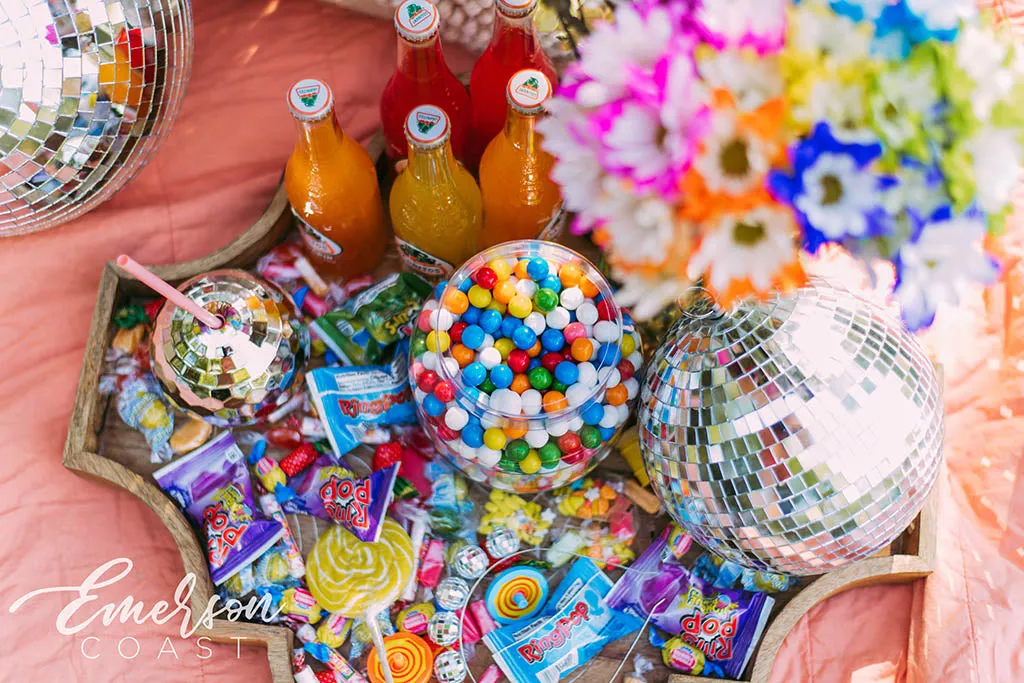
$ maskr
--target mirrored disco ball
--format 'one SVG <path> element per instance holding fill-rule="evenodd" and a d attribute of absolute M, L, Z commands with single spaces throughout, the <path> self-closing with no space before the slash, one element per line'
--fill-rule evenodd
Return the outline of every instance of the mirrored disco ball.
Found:
<path fill-rule="evenodd" d="M 918 341 L 883 309 L 855 295 L 820 283 L 769 303 L 747 303 L 724 315 L 702 300 L 685 312 L 647 367 L 639 402 L 640 443 L 651 481 L 672 517 L 711 552 L 747 567 L 803 576 L 823 573 L 871 556 L 891 542 L 915 517 L 938 475 L 943 437 L 943 406 L 936 371 Z"/>
<path fill-rule="evenodd" d="M 0 237 L 48 229 L 83 214 L 106 200 L 144 165 L 170 127 L 179 108 L 190 69 L 193 43 L 190 0 L 1 0 L 0 5 Z"/>

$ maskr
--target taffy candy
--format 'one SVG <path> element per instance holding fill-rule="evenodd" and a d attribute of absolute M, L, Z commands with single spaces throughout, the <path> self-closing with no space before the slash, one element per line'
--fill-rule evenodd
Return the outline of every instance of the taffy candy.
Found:
<path fill-rule="evenodd" d="M 254 504 L 250 479 L 244 456 L 229 432 L 224 432 L 204 446 L 153 473 L 157 484 L 181 506 L 192 523 L 200 530 L 205 541 L 213 584 L 219 585 L 242 567 L 251 563 L 277 542 L 285 532 L 282 525 L 263 516 Z"/>
<path fill-rule="evenodd" d="M 281 611 L 285 614 L 310 624 L 314 624 L 321 619 L 321 608 L 311 593 L 303 587 L 295 587 L 284 590 L 279 605 Z"/>
<path fill-rule="evenodd" d="M 417 275 L 409 273 L 396 273 L 388 276 L 344 302 L 339 308 L 318 318 L 311 323 L 311 330 L 336 354 L 344 365 L 371 365 L 381 362 L 387 347 L 409 335 L 416 312 L 423 300 L 431 291 L 430 285 Z"/>
<path fill-rule="evenodd" d="M 485 635 L 490 632 L 497 629 L 498 625 L 491 616 L 485 601 L 481 600 L 477 600 L 468 605 L 469 614 L 471 615 L 481 636 Z"/>
<path fill-rule="evenodd" d="M 582 558 L 574 563 L 538 616 L 514 622 L 484 636 L 484 643 L 491 651 L 497 664 L 512 683 L 554 683 L 562 676 L 589 661 L 608 643 L 642 628 L 643 620 L 612 608 L 606 603 L 606 596 L 613 586 L 611 581 L 590 559 Z"/>
<path fill-rule="evenodd" d="M 430 679 L 434 662 L 433 650 L 418 636 L 404 632 L 394 634 L 384 638 L 384 644 L 387 654 L 387 661 L 394 683 L 425 683 Z M 385 677 L 376 647 L 375 648 L 370 652 L 367 662 L 367 673 L 372 683 L 385 683 Z"/>
<path fill-rule="evenodd" d="M 412 542 L 405 530 L 394 520 L 387 518 L 382 525 L 378 542 L 363 542 L 343 527 L 334 525 L 321 535 L 307 559 L 306 565 L 309 588 L 320 604 L 330 611 L 353 617 L 363 617 L 369 609 L 390 605 L 399 595 L 411 576 L 413 569 Z"/>
<path fill-rule="evenodd" d="M 489 534 L 495 527 L 504 527 L 514 531 L 523 542 L 536 546 L 542 543 L 555 517 L 554 513 L 533 502 L 528 502 L 518 495 L 498 490 L 492 490 L 485 506 L 486 513 L 481 520 L 478 529 L 479 534 Z"/>
<path fill-rule="evenodd" d="M 499 479 L 501 488 L 538 486 L 544 488 L 567 477 L 555 477 L 555 470 L 581 474 L 599 449 L 610 441 L 625 422 L 640 388 L 636 374 L 643 360 L 632 319 L 615 305 L 605 284 L 600 289 L 578 264 L 558 260 L 580 260 L 567 250 L 545 245 L 543 249 L 560 250 L 557 256 L 496 258 L 470 272 L 465 267 L 448 283 L 439 284 L 419 315 L 410 343 L 410 375 L 421 420 L 439 449 L 479 480 L 496 473 L 526 475 L 530 480 Z M 561 280 L 562 270 L 570 273 L 564 285 Z"/>
<path fill-rule="evenodd" d="M 621 577 L 608 597 L 609 605 L 643 618 L 650 616 L 653 625 L 673 635 L 679 635 L 684 642 L 699 649 L 705 655 L 706 667 L 719 666 L 725 677 L 735 679 L 740 677 L 758 642 L 774 603 L 773 599 L 765 594 L 718 588 L 692 574 L 680 561 L 682 547 L 688 547 L 687 535 L 673 523 L 643 552 L 631 569 Z"/>
<path fill-rule="evenodd" d="M 444 542 L 439 539 L 431 539 L 423 545 L 419 558 L 417 578 L 420 584 L 428 588 L 435 588 L 439 583 L 444 567 Z"/>
<path fill-rule="evenodd" d="M 418 635 L 422 635 L 426 632 L 430 618 L 434 615 L 435 609 L 433 605 L 429 603 L 418 603 L 410 606 L 399 612 L 396 620 L 396 624 L 399 630 L 409 632 Z"/>
<path fill-rule="evenodd" d="M 553 491 L 554 501 L 558 512 L 564 516 L 585 519 L 599 518 L 603 519 L 607 518 L 613 504 L 620 495 L 622 487 L 621 482 L 607 482 L 601 479 L 590 477 L 586 477 L 571 484 Z"/>
<path fill-rule="evenodd" d="M 142 433 L 152 453 L 151 460 L 155 462 L 167 462 L 173 455 L 169 442 L 174 430 L 174 415 L 163 399 L 161 390 L 153 377 L 147 373 L 143 376 L 129 381 L 123 386 L 117 399 L 117 412 L 126 425 Z"/>
<path fill-rule="evenodd" d="M 323 621 L 317 629 L 317 639 L 332 648 L 336 649 L 342 645 L 347 638 L 353 626 L 353 620 L 349 617 L 336 613 L 331 613 Z"/>
<path fill-rule="evenodd" d="M 273 494 L 268 493 L 260 497 L 260 505 L 267 516 L 281 524 L 283 530 L 282 537 L 282 543 L 290 575 L 298 580 L 305 576 L 305 568 L 302 556 L 288 522 L 279 503 Z"/>
<path fill-rule="evenodd" d="M 373 425 L 415 424 L 416 417 L 410 394 L 404 353 L 396 353 L 390 365 L 378 367 L 323 367 L 312 370 L 307 376 L 307 385 L 318 414 L 326 427 L 331 445 L 339 457 L 347 453 L 361 442 L 361 438 L 367 427 Z"/>
<path fill-rule="evenodd" d="M 285 494 L 282 506 L 286 512 L 308 514 L 341 524 L 361 540 L 372 542 L 378 540 L 383 520 L 392 499 L 392 489 L 398 470 L 398 465 L 374 472 L 364 478 L 357 477 L 353 472 L 337 463 L 332 454 L 324 454 L 319 457 L 294 485 L 294 495 Z"/>
<path fill-rule="evenodd" d="M 199 447 L 208 441 L 212 434 L 213 429 L 212 425 L 194 416 L 187 416 L 185 420 L 179 423 L 169 440 L 170 447 L 178 454 L 186 454 Z"/>

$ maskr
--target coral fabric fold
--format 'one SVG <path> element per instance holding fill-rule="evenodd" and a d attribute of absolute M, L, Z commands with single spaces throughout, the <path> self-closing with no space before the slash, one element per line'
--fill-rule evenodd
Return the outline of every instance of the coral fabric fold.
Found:
<path fill-rule="evenodd" d="M 263 649 L 209 644 L 179 637 L 177 619 L 162 625 L 94 621 L 73 636 L 58 633 L 56 617 L 73 595 L 41 594 L 8 614 L 17 597 L 41 588 L 78 584 L 101 564 L 123 556 L 135 562 L 130 576 L 97 592 L 99 599 L 76 616 L 80 622 L 100 605 L 130 596 L 149 605 L 172 598 L 183 571 L 174 543 L 154 514 L 129 494 L 80 479 L 62 468 L 60 459 L 103 262 L 125 251 L 144 263 L 176 262 L 204 254 L 232 240 L 260 214 L 274 192 L 294 136 L 284 99 L 287 86 L 302 77 L 319 77 L 332 84 L 343 129 L 365 142 L 378 124 L 377 102 L 394 60 L 394 39 L 388 23 L 359 17 L 313 0 L 209 0 L 196 2 L 196 62 L 184 106 L 172 133 L 151 164 L 122 193 L 91 214 L 55 231 L 0 242 L 0 367 L 0 454 L 6 472 L 0 483 L 0 538 L 3 542 L 0 635 L 0 680 L 146 681 L 270 681 Z M 1024 318 L 1014 307 L 1024 296 L 1024 271 L 1016 266 L 993 292 L 962 310 L 951 312 L 925 337 L 945 366 L 947 418 L 946 468 L 939 481 L 942 493 L 937 569 L 931 578 L 911 585 L 862 588 L 832 598 L 807 614 L 783 645 L 771 678 L 776 683 L 1008 683 L 1024 680 L 1024 484 L 1021 477 L 1024 442 Z M 1024 2 L 994 2 L 992 9 L 1024 35 Z M 471 65 L 465 53 L 447 49 L 456 71 Z"/>

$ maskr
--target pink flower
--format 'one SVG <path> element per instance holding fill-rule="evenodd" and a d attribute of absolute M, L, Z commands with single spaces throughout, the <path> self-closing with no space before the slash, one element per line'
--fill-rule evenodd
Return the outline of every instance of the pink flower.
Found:
<path fill-rule="evenodd" d="M 705 33 L 704 40 L 718 49 L 747 46 L 752 47 L 762 54 L 776 52 L 781 49 L 785 40 L 786 27 L 785 0 L 706 0 L 696 12 L 696 21 Z"/>

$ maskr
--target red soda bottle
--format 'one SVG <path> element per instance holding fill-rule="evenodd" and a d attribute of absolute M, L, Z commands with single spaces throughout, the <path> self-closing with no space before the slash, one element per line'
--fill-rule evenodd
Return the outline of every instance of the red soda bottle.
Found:
<path fill-rule="evenodd" d="M 507 113 L 506 87 L 511 77 L 520 70 L 533 68 L 540 71 L 546 76 L 553 87 L 557 87 L 558 79 L 552 61 L 542 49 L 532 15 L 538 0 L 495 0 L 495 15 L 492 39 L 472 70 L 470 88 L 473 110 L 473 124 L 480 148 L 485 148 L 490 141 L 503 130 Z"/>
<path fill-rule="evenodd" d="M 407 157 L 407 143 L 405 135 L 405 124 L 410 111 L 420 105 L 429 104 L 439 107 L 446 113 L 451 127 L 451 144 L 454 156 L 468 166 L 475 167 L 478 158 L 470 158 L 472 133 L 471 124 L 472 115 L 469 95 L 465 87 L 450 70 L 445 62 L 438 33 L 439 19 L 437 8 L 426 0 L 406 0 L 396 10 L 394 21 L 398 35 L 397 66 L 384 89 L 381 101 L 381 117 L 387 155 L 392 164 Z"/>

